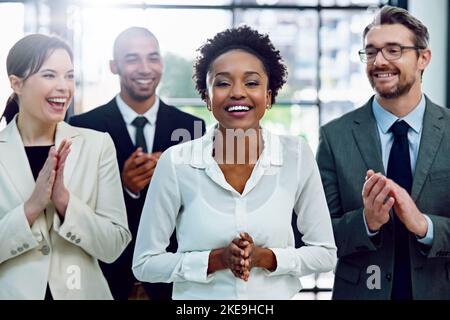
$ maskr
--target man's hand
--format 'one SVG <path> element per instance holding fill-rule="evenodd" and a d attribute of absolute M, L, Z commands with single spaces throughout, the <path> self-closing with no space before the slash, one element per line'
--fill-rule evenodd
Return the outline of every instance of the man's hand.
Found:
<path fill-rule="evenodd" d="M 122 175 L 122 179 L 123 183 L 128 190 L 134 193 L 138 193 L 147 186 L 150 182 L 154 172 L 157 162 L 160 158 L 161 152 L 158 152 L 150 154 L 144 153 L 140 147 L 125 161 Z"/>
<path fill-rule="evenodd" d="M 370 231 L 375 232 L 379 230 L 383 225 L 389 221 L 389 212 L 397 200 L 392 196 L 394 188 L 394 182 L 379 173 L 375 174 L 373 170 L 367 171 L 366 181 L 363 187 L 362 194 L 364 205 L 364 212 L 367 224 Z"/>
<path fill-rule="evenodd" d="M 392 193 L 396 200 L 394 206 L 394 212 L 409 231 L 421 238 L 425 237 L 428 230 L 428 224 L 426 219 L 422 213 L 419 210 L 411 197 L 407 191 L 403 188 L 394 182 L 393 181 L 394 188 Z"/>

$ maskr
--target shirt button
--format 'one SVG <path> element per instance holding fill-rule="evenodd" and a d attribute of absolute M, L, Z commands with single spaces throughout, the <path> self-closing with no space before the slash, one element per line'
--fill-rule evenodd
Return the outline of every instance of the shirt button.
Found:
<path fill-rule="evenodd" d="M 74 235 L 72 235 L 70 239 L 72 240 L 72 241 L 76 239 L 76 236 Z"/>
<path fill-rule="evenodd" d="M 30 246 L 26 243 L 24 243 L 23 246 L 24 249 L 28 249 L 29 247 Z"/>
<path fill-rule="evenodd" d="M 50 247 L 48 245 L 44 245 L 41 250 L 42 254 L 44 255 L 48 255 L 50 252 Z"/>
<path fill-rule="evenodd" d="M 67 232 L 66 237 L 69 238 L 72 236 L 71 232 Z"/>
<path fill-rule="evenodd" d="M 13 250 L 12 249 L 10 253 L 12 254 L 10 255 L 16 255 L 17 253 L 17 251 Z"/>
<path fill-rule="evenodd" d="M 77 244 L 81 242 L 81 239 L 76 239 L 75 241 Z"/>
<path fill-rule="evenodd" d="M 18 247 L 17 250 L 18 252 L 22 252 L 23 250 L 23 248 L 22 247 Z"/>

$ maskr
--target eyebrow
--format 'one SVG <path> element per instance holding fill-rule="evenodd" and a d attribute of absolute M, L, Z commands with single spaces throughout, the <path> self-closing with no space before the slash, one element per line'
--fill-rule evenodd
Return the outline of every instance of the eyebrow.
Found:
<path fill-rule="evenodd" d="M 49 72 L 56 73 L 57 73 L 55 70 L 51 69 L 42 69 L 44 70 L 40 70 L 39 73 Z M 66 72 L 67 73 L 74 72 L 74 69 L 71 69 Z"/>
<path fill-rule="evenodd" d="M 244 73 L 246 76 L 250 75 L 257 75 L 261 77 L 261 74 L 255 71 L 247 71 Z M 230 73 L 228 72 L 220 72 L 215 74 L 215 77 L 220 76 L 230 76 Z"/>
<path fill-rule="evenodd" d="M 140 55 L 136 53 L 129 53 L 125 55 L 125 58 L 132 58 L 139 57 Z M 160 56 L 160 53 L 158 52 L 152 52 L 148 54 L 145 55 L 148 56 Z"/>
<path fill-rule="evenodd" d="M 397 45 L 401 46 L 403 45 L 397 42 L 389 42 L 385 44 L 384 44 L 383 48 L 384 46 L 393 45 Z M 365 48 L 375 48 L 375 46 L 371 44 L 367 44 Z"/>

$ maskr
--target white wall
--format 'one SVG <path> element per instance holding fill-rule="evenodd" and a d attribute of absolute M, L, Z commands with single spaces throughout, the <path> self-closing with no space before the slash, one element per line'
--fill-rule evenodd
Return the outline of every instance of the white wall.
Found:
<path fill-rule="evenodd" d="M 448 90 L 446 81 L 447 63 L 448 37 L 447 39 L 448 0 L 408 0 L 409 11 L 426 25 L 430 34 L 430 47 L 432 51 L 432 59 L 431 63 L 424 74 L 423 83 L 423 91 L 436 103 L 445 107 L 447 91 Z"/>

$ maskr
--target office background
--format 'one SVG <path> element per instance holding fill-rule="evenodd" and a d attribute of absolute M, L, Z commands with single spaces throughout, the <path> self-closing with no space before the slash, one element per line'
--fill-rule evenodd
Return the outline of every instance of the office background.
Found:
<path fill-rule="evenodd" d="M 372 92 L 364 72 L 364 65 L 360 63 L 357 51 L 362 48 L 362 31 L 371 20 L 377 8 L 385 4 L 396 5 L 407 9 L 426 24 L 431 35 L 432 62 L 424 75 L 423 82 L 424 91 L 435 102 L 443 106 L 449 106 L 449 37 L 448 0 L 203 0 L 40 0 L 6 1 L 0 0 L 0 27 L 2 34 L 0 45 L 0 115 L 11 92 L 6 72 L 6 56 L 12 45 L 25 34 L 34 33 L 59 34 L 73 46 L 77 89 L 73 105 L 69 112 L 76 113 L 87 111 L 110 100 L 119 90 L 119 81 L 109 70 L 113 41 L 118 33 L 129 26 L 137 25 L 149 28 L 159 39 L 165 65 L 164 75 L 158 91 L 166 102 L 205 119 L 211 125 L 213 120 L 195 91 L 192 79 L 192 65 L 196 55 L 196 50 L 204 41 L 225 28 L 247 24 L 269 35 L 285 59 L 289 72 L 289 82 L 280 93 L 277 103 L 265 116 L 264 125 L 271 130 L 279 133 L 305 136 L 314 151 L 317 147 L 319 126 L 359 106 L 369 98 Z M 301 279 L 305 289 L 297 299 L 329 299 L 334 275 L 330 274 L 317 275 Z"/>

